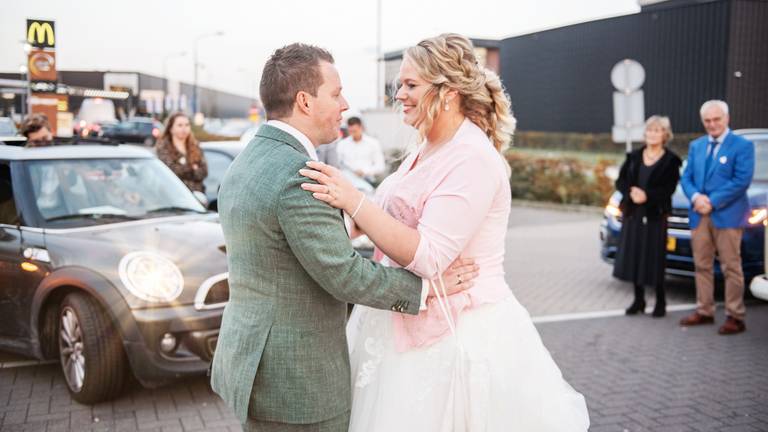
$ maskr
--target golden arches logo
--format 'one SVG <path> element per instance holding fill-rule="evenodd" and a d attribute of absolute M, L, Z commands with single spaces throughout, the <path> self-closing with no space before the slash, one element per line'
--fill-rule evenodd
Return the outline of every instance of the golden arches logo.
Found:
<path fill-rule="evenodd" d="M 34 46 L 47 46 L 51 47 L 55 46 L 55 39 L 53 25 L 49 22 L 42 22 L 34 21 L 28 24 L 27 38 L 27 42 Z"/>

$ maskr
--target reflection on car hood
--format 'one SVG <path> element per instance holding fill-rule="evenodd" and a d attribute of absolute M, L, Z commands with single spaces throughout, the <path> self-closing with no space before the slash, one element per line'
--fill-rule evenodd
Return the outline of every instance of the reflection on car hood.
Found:
<path fill-rule="evenodd" d="M 159 218 L 130 222 L 102 225 L 92 227 L 62 230 L 46 230 L 45 241 L 54 268 L 69 266 L 85 267 L 103 275 L 122 288 L 118 274 L 119 261 L 128 253 L 138 251 L 152 251 L 170 259 L 178 266 L 184 276 L 185 290 L 177 302 L 187 304 L 193 302 L 195 292 L 205 279 L 227 271 L 226 256 L 224 252 L 224 238 L 217 214 L 206 214 Z"/>

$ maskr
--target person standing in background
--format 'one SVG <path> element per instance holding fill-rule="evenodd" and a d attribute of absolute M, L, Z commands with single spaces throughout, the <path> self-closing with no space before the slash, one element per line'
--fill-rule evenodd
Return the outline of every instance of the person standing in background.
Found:
<path fill-rule="evenodd" d="M 386 167 L 383 154 L 379 142 L 375 139 L 365 134 L 362 121 L 359 117 L 350 117 L 347 121 L 349 136 L 341 140 L 337 145 L 337 150 L 340 168 L 346 170 L 371 183 L 376 183 L 376 177 L 384 173 Z"/>
<path fill-rule="evenodd" d="M 208 173 L 207 163 L 200 147 L 191 130 L 189 117 L 180 111 L 169 116 L 162 134 L 156 145 L 157 157 L 169 167 L 185 184 L 192 191 L 205 192 L 204 181 Z"/>

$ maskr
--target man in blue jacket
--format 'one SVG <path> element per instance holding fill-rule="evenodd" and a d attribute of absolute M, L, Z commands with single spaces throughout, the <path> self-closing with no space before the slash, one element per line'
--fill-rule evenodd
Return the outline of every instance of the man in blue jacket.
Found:
<path fill-rule="evenodd" d="M 728 126 L 729 122 L 728 105 L 721 100 L 711 100 L 704 103 L 699 111 L 707 134 L 691 142 L 689 147 L 688 162 L 681 179 L 681 184 L 691 203 L 689 213 L 697 295 L 697 311 L 679 321 L 682 326 L 690 326 L 714 323 L 714 260 L 716 251 L 725 279 L 725 304 L 727 319 L 718 332 L 724 335 L 745 332 L 744 280 L 740 253 L 742 234 L 749 212 L 749 202 L 746 192 L 752 180 L 755 160 L 754 143 L 732 133 Z"/>

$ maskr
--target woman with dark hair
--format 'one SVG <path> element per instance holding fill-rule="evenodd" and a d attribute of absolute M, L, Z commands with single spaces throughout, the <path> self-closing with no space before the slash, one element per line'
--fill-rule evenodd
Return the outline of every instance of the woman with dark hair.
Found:
<path fill-rule="evenodd" d="M 204 181 L 208 174 L 207 163 L 197 141 L 192 133 L 189 117 L 181 112 L 176 112 L 167 119 L 163 133 L 157 142 L 156 147 L 157 157 L 169 167 L 185 184 L 192 191 L 205 192 Z"/>
<path fill-rule="evenodd" d="M 645 312 L 644 286 L 654 286 L 656 291 L 656 301 L 652 316 L 663 317 L 666 312 L 664 282 L 666 262 L 667 226 L 667 217 L 671 211 L 671 198 L 678 184 L 681 159 L 665 146 L 673 136 L 669 118 L 660 116 L 652 116 L 646 122 L 644 146 L 628 154 L 616 183 L 617 190 L 623 194 L 620 206 L 623 216 L 622 229 L 615 261 L 613 275 L 620 279 L 634 283 L 634 301 L 626 310 L 627 316 Z"/>

